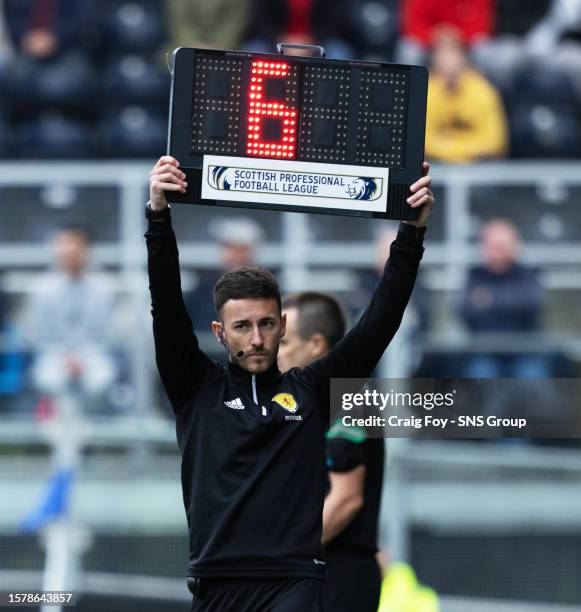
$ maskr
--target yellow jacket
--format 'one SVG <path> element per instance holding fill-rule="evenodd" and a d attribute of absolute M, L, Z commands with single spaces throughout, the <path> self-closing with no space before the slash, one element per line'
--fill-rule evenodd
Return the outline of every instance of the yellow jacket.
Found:
<path fill-rule="evenodd" d="M 507 120 L 501 98 L 495 89 L 484 77 L 474 70 L 468 69 L 463 74 L 456 89 L 452 91 L 446 88 L 442 79 L 434 74 L 430 75 L 428 95 L 426 136 L 426 154 L 427 158 L 448 162 L 470 162 L 480 158 L 505 156 L 508 148 Z"/>
<path fill-rule="evenodd" d="M 440 608 L 438 596 L 433 590 L 418 583 L 414 570 L 407 564 L 400 562 L 390 564 L 389 570 L 382 582 L 381 594 L 378 612 L 439 612 Z"/>

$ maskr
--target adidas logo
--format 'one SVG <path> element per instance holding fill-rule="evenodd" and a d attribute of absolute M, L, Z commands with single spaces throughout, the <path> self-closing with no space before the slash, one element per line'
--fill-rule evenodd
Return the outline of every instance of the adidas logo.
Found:
<path fill-rule="evenodd" d="M 240 398 L 235 398 L 234 400 L 230 401 L 225 401 L 224 404 L 231 409 L 240 410 L 244 409 L 245 407 Z"/>

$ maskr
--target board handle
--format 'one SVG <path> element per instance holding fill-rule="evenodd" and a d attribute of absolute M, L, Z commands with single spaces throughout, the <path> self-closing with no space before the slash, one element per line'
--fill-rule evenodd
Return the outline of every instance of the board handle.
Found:
<path fill-rule="evenodd" d="M 277 43 L 276 47 L 278 54 L 284 55 L 285 49 L 296 49 L 318 53 L 318 57 L 325 58 L 326 56 L 326 52 L 325 48 L 319 45 L 296 44 L 292 43 L 288 43 L 280 42 L 282 43 Z M 312 56 L 317 57 L 317 54 Z"/>

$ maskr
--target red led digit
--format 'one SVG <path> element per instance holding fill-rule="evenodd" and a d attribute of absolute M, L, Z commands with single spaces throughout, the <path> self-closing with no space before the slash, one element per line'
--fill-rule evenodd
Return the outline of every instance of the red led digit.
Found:
<path fill-rule="evenodd" d="M 253 60 L 251 67 L 251 78 L 248 93 L 249 105 L 247 139 L 247 154 L 252 156 L 283 158 L 291 159 L 295 157 L 297 110 L 288 106 L 284 101 L 270 101 L 265 99 L 265 85 L 267 79 L 278 78 L 288 78 L 290 70 L 289 63 L 258 60 Z M 279 141 L 266 141 L 263 135 L 263 123 L 265 118 L 279 120 L 281 125 L 281 137 Z"/>

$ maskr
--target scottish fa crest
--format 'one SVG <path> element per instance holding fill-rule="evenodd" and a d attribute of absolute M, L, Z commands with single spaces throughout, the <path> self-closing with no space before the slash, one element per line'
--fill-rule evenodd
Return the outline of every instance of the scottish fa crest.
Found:
<path fill-rule="evenodd" d="M 292 394 L 288 393 L 279 393 L 271 399 L 284 409 L 291 413 L 295 413 L 298 409 L 298 405 Z"/>

